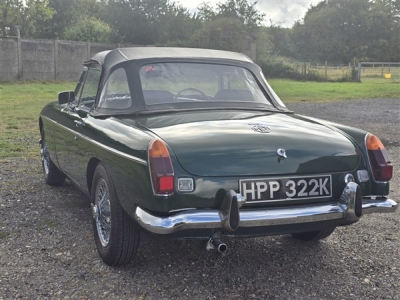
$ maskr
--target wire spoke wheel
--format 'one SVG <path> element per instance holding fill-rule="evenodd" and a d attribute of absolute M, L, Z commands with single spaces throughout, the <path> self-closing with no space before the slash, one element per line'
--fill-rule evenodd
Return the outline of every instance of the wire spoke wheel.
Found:
<path fill-rule="evenodd" d="M 133 222 L 124 210 L 121 205 L 118 198 L 114 183 L 103 164 L 99 163 L 95 170 L 93 177 L 91 195 L 92 202 L 93 228 L 95 241 L 99 255 L 105 263 L 111 266 L 120 266 L 128 264 L 135 255 L 139 245 L 140 232 L 138 228 Z"/>
<path fill-rule="evenodd" d="M 49 174 L 50 162 L 50 155 L 48 150 L 46 141 L 43 138 L 40 144 L 40 150 L 41 158 L 43 166 L 43 170 L 46 176 L 47 175 Z"/>
<path fill-rule="evenodd" d="M 109 243 L 110 239 L 111 227 L 111 208 L 109 194 L 109 190 L 107 184 L 104 179 L 100 179 L 97 184 L 96 189 L 96 201 L 95 206 L 97 210 L 97 215 L 95 216 L 96 226 L 100 241 L 103 247 L 107 247 Z"/>
<path fill-rule="evenodd" d="M 40 153 L 42 164 L 44 178 L 46 183 L 50 185 L 62 185 L 66 177 L 64 173 L 58 169 L 58 168 L 52 161 L 48 145 L 45 136 L 44 130 L 42 128 L 41 132 L 40 149 Z"/>

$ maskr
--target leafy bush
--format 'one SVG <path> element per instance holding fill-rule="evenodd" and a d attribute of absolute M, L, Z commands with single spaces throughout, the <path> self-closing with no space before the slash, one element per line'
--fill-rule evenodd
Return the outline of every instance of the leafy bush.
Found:
<path fill-rule="evenodd" d="M 65 32 L 65 39 L 70 40 L 90 42 L 109 42 L 110 38 L 111 31 L 111 27 L 106 23 L 100 20 L 93 18 L 87 18 L 89 19 L 84 19 L 80 21 L 71 27 L 68 28 Z"/>

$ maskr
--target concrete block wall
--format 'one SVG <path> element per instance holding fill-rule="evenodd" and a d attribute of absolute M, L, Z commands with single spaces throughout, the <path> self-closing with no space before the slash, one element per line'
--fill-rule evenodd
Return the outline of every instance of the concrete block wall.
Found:
<path fill-rule="evenodd" d="M 81 42 L 74 42 L 72 43 L 68 41 L 56 41 L 55 45 L 57 49 L 56 56 L 57 54 L 56 74 L 55 76 L 56 80 L 78 80 L 81 73 L 83 67 L 82 63 L 88 59 L 87 47 L 87 43 Z"/>
<path fill-rule="evenodd" d="M 25 39 L 6 37 L 8 38 L 0 38 L 0 81 L 35 80 L 49 81 L 56 80 L 76 81 L 80 77 L 83 62 L 89 59 L 99 52 L 120 47 L 133 47 L 139 45 L 125 45 L 83 42 L 56 40 L 41 40 Z M 253 36 L 245 35 L 242 44 L 242 51 L 255 61 L 256 56 L 255 41 Z"/>
<path fill-rule="evenodd" d="M 50 40 L 27 40 L 23 39 L 25 40 L 21 40 L 21 49 L 22 67 L 21 80 L 40 80 L 45 81 L 54 80 L 54 42 Z"/>
<path fill-rule="evenodd" d="M 0 38 L 0 81 L 11 81 L 18 80 L 18 68 L 19 64 L 18 59 L 18 43 L 17 39 L 5 38 Z"/>
<path fill-rule="evenodd" d="M 51 81 L 54 80 L 78 80 L 83 67 L 82 63 L 101 51 L 117 48 L 119 44 L 109 44 L 54 40 L 39 40 L 11 38 L 0 38 L 0 81 L 35 80 Z"/>

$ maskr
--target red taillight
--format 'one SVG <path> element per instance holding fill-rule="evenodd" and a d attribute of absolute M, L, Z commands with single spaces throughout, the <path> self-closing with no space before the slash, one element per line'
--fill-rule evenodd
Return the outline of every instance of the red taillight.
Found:
<path fill-rule="evenodd" d="M 158 140 L 152 140 L 149 145 L 149 157 L 150 169 L 154 190 L 156 194 L 171 194 L 174 190 L 174 172 L 170 156 L 168 150 L 166 146 L 162 141 Z"/>
<path fill-rule="evenodd" d="M 366 145 L 368 152 L 369 159 L 373 175 L 376 181 L 387 181 L 391 179 L 393 174 L 393 167 L 390 160 L 387 152 L 385 148 L 379 138 L 372 134 L 368 134 L 366 140 Z"/>

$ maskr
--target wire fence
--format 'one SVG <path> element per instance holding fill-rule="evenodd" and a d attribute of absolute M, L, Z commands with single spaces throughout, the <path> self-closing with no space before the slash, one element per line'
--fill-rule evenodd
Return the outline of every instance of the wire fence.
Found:
<path fill-rule="evenodd" d="M 300 71 L 304 75 L 310 75 L 326 80 L 332 81 L 347 80 L 351 80 L 354 75 L 355 66 L 350 64 L 348 65 L 329 65 L 328 63 L 321 65 L 313 65 L 309 63 L 304 63 L 303 65 L 299 65 L 297 69 L 299 73 Z"/>
<path fill-rule="evenodd" d="M 352 71 L 353 69 L 351 65 L 316 65 L 314 66 L 310 66 L 310 71 L 313 72 L 319 76 L 329 80 L 336 80 L 347 79 L 347 80 L 352 78 Z"/>
<path fill-rule="evenodd" d="M 362 78 L 384 78 L 389 80 L 392 79 L 397 80 L 395 79 L 400 79 L 400 63 L 396 62 L 360 62 L 358 66 L 358 80 L 362 80 Z"/>
<path fill-rule="evenodd" d="M 313 75 L 319 78 L 330 81 L 341 81 L 356 80 L 360 81 L 364 78 L 381 78 L 389 80 L 400 80 L 400 63 L 396 62 L 361 62 L 357 64 L 339 65 L 330 65 L 326 63 L 322 65 L 313 65 L 309 63 L 305 63 L 297 66 L 297 71 L 302 73 L 304 75 Z"/>

